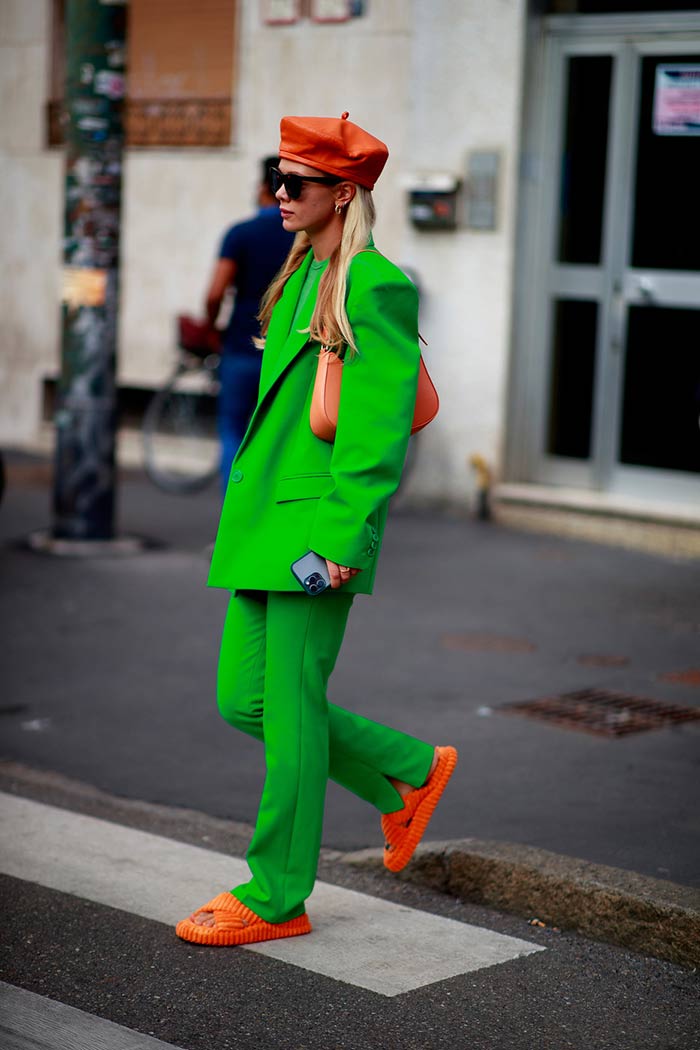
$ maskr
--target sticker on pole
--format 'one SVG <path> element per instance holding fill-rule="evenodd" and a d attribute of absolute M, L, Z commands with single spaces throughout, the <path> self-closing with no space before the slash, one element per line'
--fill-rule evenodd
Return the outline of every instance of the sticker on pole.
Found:
<path fill-rule="evenodd" d="M 656 67 L 656 75 L 653 108 L 653 132 L 658 135 L 700 136 L 700 64 L 689 64 L 667 65 L 661 64 Z"/>
<path fill-rule="evenodd" d="M 106 295 L 107 271 L 103 269 L 75 266 L 63 266 L 62 300 L 73 310 L 83 307 L 98 307 L 104 304 Z"/>

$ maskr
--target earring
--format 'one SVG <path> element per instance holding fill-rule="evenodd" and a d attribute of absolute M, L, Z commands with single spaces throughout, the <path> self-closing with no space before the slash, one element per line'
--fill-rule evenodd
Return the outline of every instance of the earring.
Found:
<path fill-rule="evenodd" d="M 342 206 L 337 202 L 336 202 L 334 210 L 337 215 L 340 215 L 342 211 Z"/>

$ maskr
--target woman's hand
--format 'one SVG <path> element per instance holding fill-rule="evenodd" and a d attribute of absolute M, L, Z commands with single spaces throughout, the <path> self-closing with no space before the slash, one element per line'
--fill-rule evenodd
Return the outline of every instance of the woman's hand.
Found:
<path fill-rule="evenodd" d="M 359 568 L 341 566 L 326 558 L 326 562 L 330 578 L 332 589 L 338 589 L 361 571 Z"/>

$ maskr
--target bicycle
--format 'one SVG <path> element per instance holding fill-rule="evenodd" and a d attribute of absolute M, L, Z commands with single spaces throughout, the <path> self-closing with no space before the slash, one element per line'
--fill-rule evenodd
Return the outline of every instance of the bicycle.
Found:
<path fill-rule="evenodd" d="M 177 318 L 177 333 L 178 359 L 175 369 L 162 388 L 156 392 L 146 409 L 142 423 L 142 438 L 145 470 L 151 481 L 164 491 L 179 494 L 195 493 L 207 487 L 218 476 L 220 453 L 217 429 L 216 404 L 219 390 L 220 334 L 206 323 L 180 314 Z"/>

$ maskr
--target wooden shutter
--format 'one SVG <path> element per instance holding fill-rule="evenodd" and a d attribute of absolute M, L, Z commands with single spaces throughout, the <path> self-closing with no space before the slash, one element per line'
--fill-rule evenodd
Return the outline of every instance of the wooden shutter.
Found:
<path fill-rule="evenodd" d="M 127 140 L 130 145 L 221 146 L 229 144 L 235 71 L 236 0 L 130 0 L 129 12 L 127 84 Z"/>
<path fill-rule="evenodd" d="M 46 142 L 48 146 L 61 146 L 64 142 L 65 51 L 65 0 L 52 0 L 51 7 L 50 67 L 49 72 L 49 98 L 46 105 Z"/>

